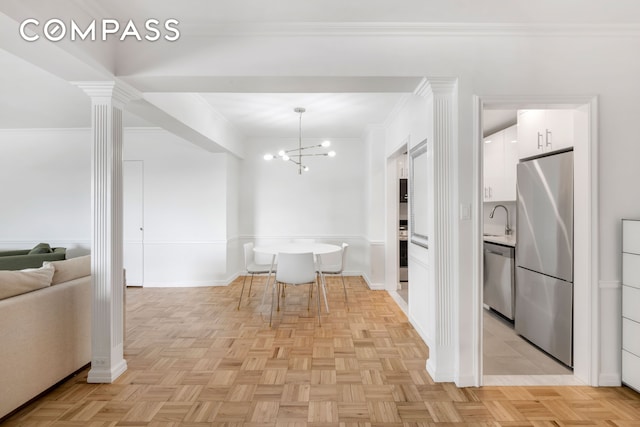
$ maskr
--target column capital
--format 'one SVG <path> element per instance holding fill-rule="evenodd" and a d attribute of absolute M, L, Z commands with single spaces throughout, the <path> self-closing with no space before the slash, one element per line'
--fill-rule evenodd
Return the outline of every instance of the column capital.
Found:
<path fill-rule="evenodd" d="M 141 92 L 129 85 L 120 81 L 76 81 L 71 83 L 84 91 L 87 95 L 93 99 L 100 98 L 109 98 L 125 104 L 133 100 L 142 98 Z"/>
<path fill-rule="evenodd" d="M 445 77 L 424 77 L 414 91 L 415 96 L 416 95 L 425 97 L 450 94 L 457 88 L 457 78 Z"/>

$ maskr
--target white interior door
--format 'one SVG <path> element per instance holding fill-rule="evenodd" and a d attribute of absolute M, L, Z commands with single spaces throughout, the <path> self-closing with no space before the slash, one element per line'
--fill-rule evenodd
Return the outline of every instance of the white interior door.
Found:
<path fill-rule="evenodd" d="M 143 225 L 144 213 L 144 207 L 143 198 L 144 194 L 143 181 L 143 161 L 134 160 L 123 162 L 123 223 L 124 257 L 123 261 L 126 272 L 127 286 L 143 286 L 144 260 L 144 229 Z"/>

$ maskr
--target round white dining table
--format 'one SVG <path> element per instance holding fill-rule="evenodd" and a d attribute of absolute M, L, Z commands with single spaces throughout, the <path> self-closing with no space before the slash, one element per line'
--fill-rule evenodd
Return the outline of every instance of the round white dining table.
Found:
<path fill-rule="evenodd" d="M 312 253 L 315 255 L 321 255 L 338 252 L 342 249 L 337 245 L 323 243 L 289 242 L 287 243 L 282 243 L 278 244 L 254 247 L 254 252 L 274 256 L 280 253 Z"/>
<path fill-rule="evenodd" d="M 274 271 L 274 267 L 276 264 L 276 258 L 278 253 L 312 253 L 316 256 L 339 252 L 342 248 L 337 245 L 323 243 L 291 242 L 271 245 L 259 246 L 254 247 L 254 252 L 272 256 L 269 274 L 267 278 L 267 284 L 265 287 L 265 291 L 263 294 L 262 303 L 264 303 L 266 292 L 269 287 L 271 276 Z M 328 312 L 329 309 L 325 290 L 324 295 L 325 305 Z M 323 284 L 325 280 L 322 278 Z M 275 280 L 273 284 L 275 286 Z"/>

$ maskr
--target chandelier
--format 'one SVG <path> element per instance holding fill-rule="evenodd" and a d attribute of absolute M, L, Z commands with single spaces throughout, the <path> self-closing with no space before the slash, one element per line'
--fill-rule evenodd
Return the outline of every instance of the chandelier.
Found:
<path fill-rule="evenodd" d="M 302 157 L 321 156 L 335 157 L 336 152 L 332 150 L 327 152 L 308 152 L 304 151 L 319 148 L 326 148 L 330 146 L 330 141 L 326 140 L 320 144 L 302 147 L 302 115 L 306 110 L 305 108 L 297 107 L 293 111 L 299 114 L 299 129 L 298 148 L 295 148 L 287 150 L 280 150 L 277 155 L 281 159 L 284 161 L 290 161 L 297 165 L 299 174 L 302 174 L 302 171 L 309 171 L 309 167 L 303 164 Z M 274 159 L 274 155 L 268 153 L 264 155 L 264 159 L 268 161 Z"/>

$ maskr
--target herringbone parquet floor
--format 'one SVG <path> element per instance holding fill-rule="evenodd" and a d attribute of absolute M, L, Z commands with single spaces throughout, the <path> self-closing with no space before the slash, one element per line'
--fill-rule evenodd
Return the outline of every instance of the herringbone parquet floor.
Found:
<path fill-rule="evenodd" d="M 260 306 L 263 278 L 254 281 L 254 294 L 240 310 L 236 310 L 241 278 L 229 287 L 172 289 L 130 288 L 127 292 L 125 355 L 129 368 L 114 384 L 86 384 L 87 368 L 5 420 L 6 426 L 147 426 L 152 427 L 195 426 L 425 426 L 430 425 L 509 426 L 640 426 L 640 395 L 627 388 L 555 387 L 488 387 L 459 389 L 449 383 L 434 384 L 424 369 L 428 351 L 401 311 L 386 292 L 369 290 L 361 278 L 349 277 L 348 282 L 350 310 L 346 311 L 340 281 L 329 278 L 330 315 L 323 312 L 322 326 L 318 328 L 314 307 L 308 312 L 306 288 L 288 288 L 282 311 L 276 314 L 273 328 L 268 327 L 268 306 Z"/>

